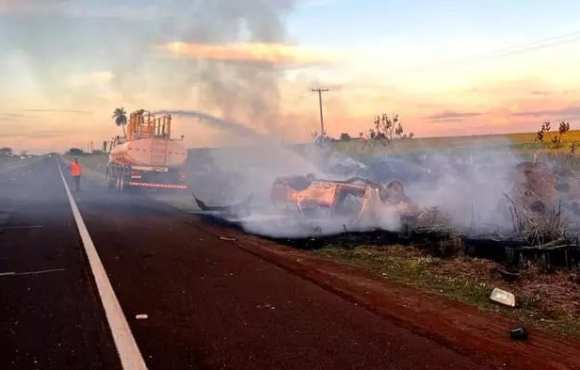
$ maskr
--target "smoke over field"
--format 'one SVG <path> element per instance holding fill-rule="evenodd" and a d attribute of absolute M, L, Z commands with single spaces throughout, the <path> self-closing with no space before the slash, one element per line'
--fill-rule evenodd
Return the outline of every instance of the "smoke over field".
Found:
<path fill-rule="evenodd" d="M 355 217 L 360 210 L 362 197 L 348 195 L 345 201 L 353 212 L 339 213 L 318 206 L 314 212 L 300 212 L 295 205 L 279 208 L 274 207 L 271 197 L 274 182 L 280 177 L 312 175 L 318 180 L 343 181 L 357 176 L 381 187 L 399 181 L 404 188 L 406 206 L 418 208 L 415 217 L 424 225 L 445 224 L 457 231 L 473 234 L 512 234 L 514 229 L 510 197 L 516 197 L 526 185 L 522 184 L 518 164 L 527 163 L 524 155 L 511 151 L 508 140 L 498 139 L 497 142 L 478 143 L 453 151 L 434 151 L 425 150 L 405 155 L 386 154 L 354 159 L 329 147 L 307 146 L 281 149 L 280 144 L 242 149 L 208 151 L 198 158 L 196 150 L 190 153 L 190 168 L 194 173 L 192 187 L 197 196 L 214 205 L 236 204 L 251 197 L 252 203 L 236 216 L 249 231 L 276 237 L 324 235 L 346 231 L 378 229 L 399 231 L 403 224 L 400 208 L 386 207 L 371 219 Z M 547 210 L 559 207 L 555 200 L 546 198 L 544 192 L 535 191 L 539 193 L 525 196 L 544 202 Z M 557 163 L 547 165 L 555 172 Z"/>

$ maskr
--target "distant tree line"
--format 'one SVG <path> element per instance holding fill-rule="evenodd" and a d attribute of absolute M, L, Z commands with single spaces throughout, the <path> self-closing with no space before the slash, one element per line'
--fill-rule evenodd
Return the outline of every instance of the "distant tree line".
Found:
<path fill-rule="evenodd" d="M 325 138 L 326 141 L 336 141 L 347 142 L 353 140 L 361 140 L 370 143 L 379 143 L 386 145 L 390 143 L 394 140 L 405 139 L 410 139 L 414 138 L 414 134 L 411 132 L 406 132 L 400 120 L 399 115 L 395 114 L 392 117 L 385 113 L 381 115 L 376 116 L 372 126 L 367 132 L 360 132 L 358 137 L 354 138 L 348 133 L 344 132 L 340 134 L 339 138 L 335 139 L 328 137 Z M 313 137 L 319 137 L 316 132 Z"/>
<path fill-rule="evenodd" d="M 82 149 L 73 147 L 68 150 L 67 154 L 74 156 L 84 155 L 85 153 Z"/>
<path fill-rule="evenodd" d="M 13 152 L 12 148 L 8 147 L 3 147 L 1 148 L 0 149 L 0 156 L 3 156 L 8 157 L 13 156 Z"/>

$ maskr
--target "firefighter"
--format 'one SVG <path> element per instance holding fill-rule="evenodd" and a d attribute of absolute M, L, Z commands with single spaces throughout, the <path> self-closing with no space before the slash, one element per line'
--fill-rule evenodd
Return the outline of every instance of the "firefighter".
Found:
<path fill-rule="evenodd" d="M 73 179 L 73 180 L 75 187 L 75 191 L 78 192 L 80 191 L 80 179 L 82 171 L 80 163 L 79 163 L 77 158 L 75 158 L 71 164 L 70 167 L 70 173 Z"/>

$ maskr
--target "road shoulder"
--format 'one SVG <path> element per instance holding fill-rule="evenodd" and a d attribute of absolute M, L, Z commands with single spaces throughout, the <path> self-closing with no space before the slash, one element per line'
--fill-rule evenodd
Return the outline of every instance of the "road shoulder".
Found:
<path fill-rule="evenodd" d="M 343 298 L 361 305 L 375 313 L 413 331 L 443 344 L 461 353 L 476 357 L 483 361 L 495 360 L 498 365 L 505 365 L 509 368 L 544 369 L 580 368 L 580 342 L 569 338 L 559 338 L 548 334 L 540 330 L 531 330 L 528 342 L 513 342 L 509 336 L 509 331 L 518 323 L 496 314 L 483 312 L 472 306 L 376 277 L 361 269 L 336 262 L 307 252 L 294 249 L 254 236 L 249 236 L 235 229 L 230 229 L 227 236 L 234 239 L 232 243 L 237 247 L 311 281 Z M 224 231 L 214 228 L 217 236 Z"/>

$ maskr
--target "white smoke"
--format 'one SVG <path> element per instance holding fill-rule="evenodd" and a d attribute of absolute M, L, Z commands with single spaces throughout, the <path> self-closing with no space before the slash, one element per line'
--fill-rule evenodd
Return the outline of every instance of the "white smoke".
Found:
<path fill-rule="evenodd" d="M 461 230 L 469 229 L 473 232 L 485 232 L 488 228 L 495 229 L 502 229 L 511 228 L 511 220 L 506 209 L 506 201 L 505 194 L 509 193 L 513 186 L 513 176 L 515 167 L 522 159 L 509 149 L 509 143 L 505 143 L 502 149 L 483 147 L 477 145 L 464 149 L 462 153 L 449 155 L 435 154 L 428 157 L 423 164 L 434 177 L 429 181 L 412 182 L 408 184 L 409 194 L 421 207 L 436 207 L 445 215 L 450 218 L 451 224 Z"/>
<path fill-rule="evenodd" d="M 282 210 L 273 208 L 269 198 L 273 183 L 277 177 L 313 173 L 319 178 L 339 180 L 354 176 L 360 176 L 384 185 L 395 180 L 402 182 L 409 197 L 421 210 L 435 208 L 457 231 L 482 233 L 492 230 L 505 230 L 511 228 L 511 218 L 507 211 L 505 194 L 509 193 L 513 186 L 514 167 L 523 159 L 509 150 L 509 143 L 500 140 L 492 143 L 477 143 L 450 153 L 443 153 L 432 148 L 422 154 L 414 154 L 394 159 L 392 154 L 363 159 L 366 164 L 353 159 L 343 162 L 351 165 L 340 169 L 339 174 L 327 166 L 336 154 L 330 155 L 322 149 L 297 150 L 274 145 L 234 150 L 217 150 L 211 155 L 214 165 L 224 171 L 234 173 L 236 182 L 227 195 L 206 193 L 207 197 L 215 204 L 233 204 L 253 195 L 253 204 L 238 221 L 250 232 L 276 237 L 301 237 L 378 229 L 400 231 L 401 219 L 392 208 L 384 207 L 377 210 L 370 219 L 355 219 L 354 215 L 337 215 L 323 208 L 313 214 L 305 215 L 292 208 Z M 346 201 L 355 203 L 361 200 L 354 198 Z M 354 210 L 360 210 L 359 205 L 352 206 Z"/>

